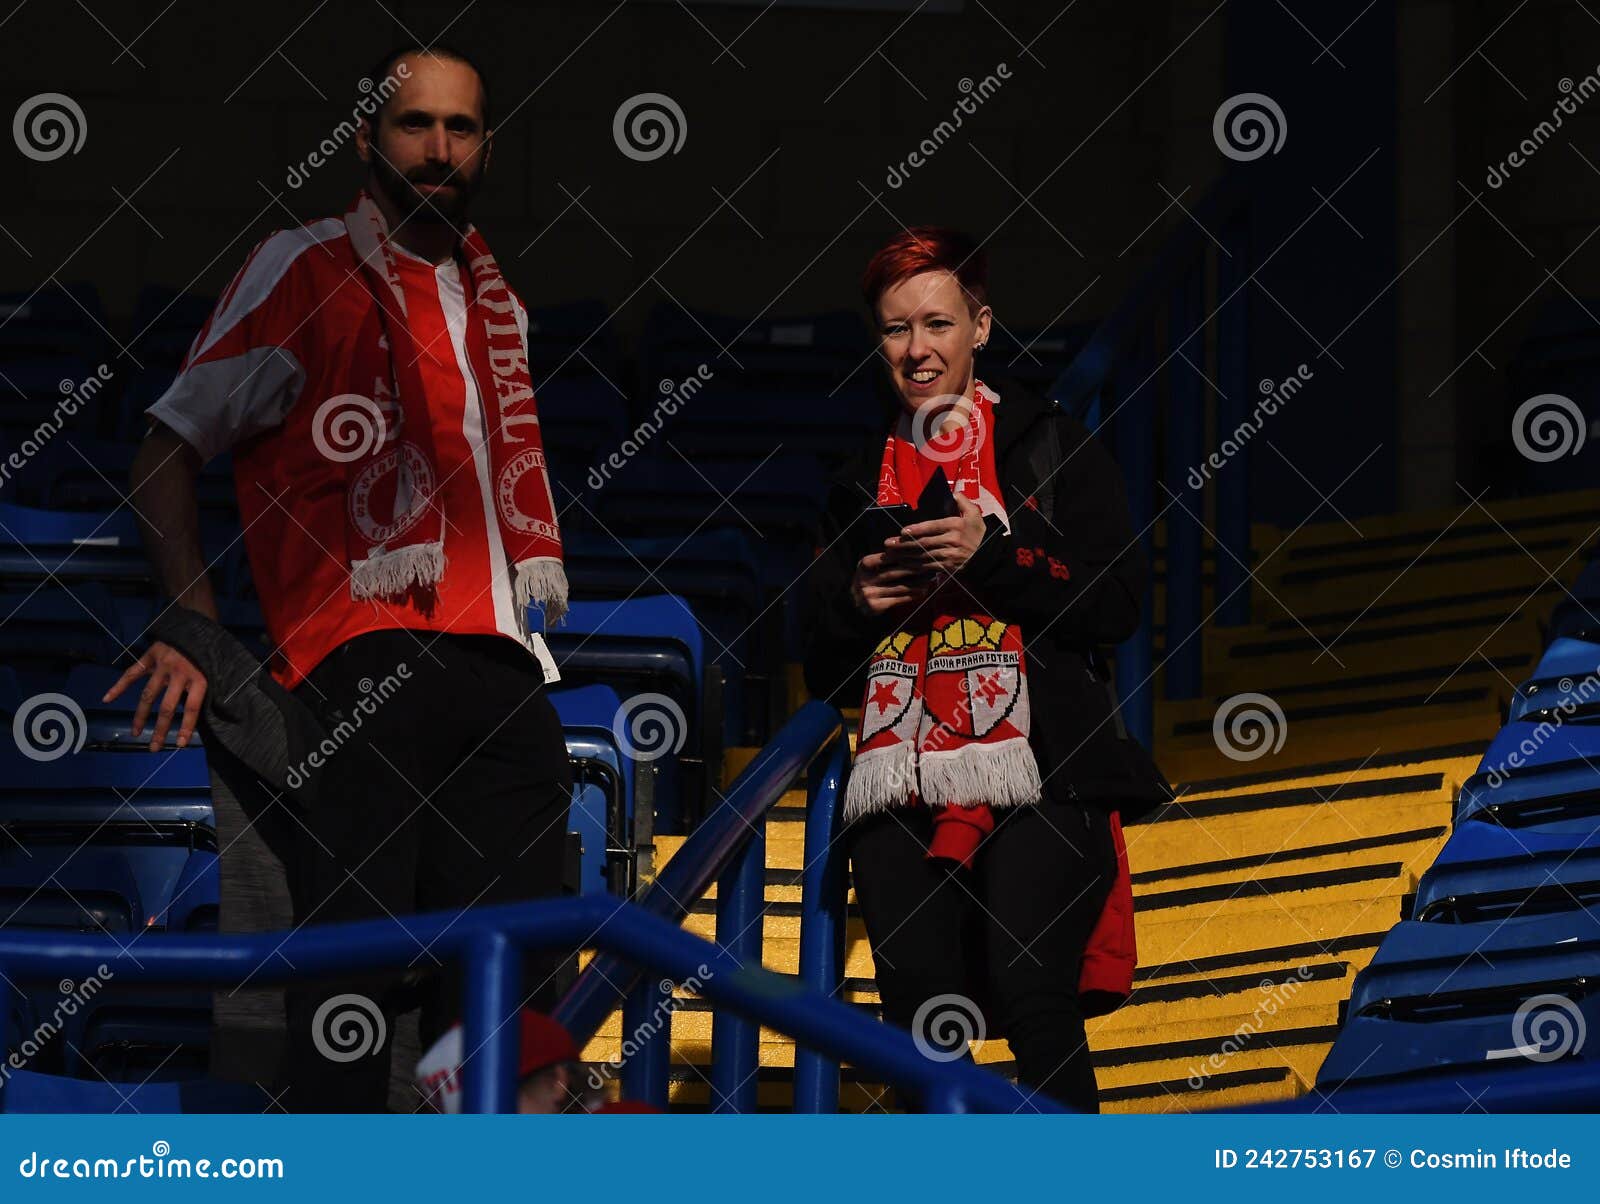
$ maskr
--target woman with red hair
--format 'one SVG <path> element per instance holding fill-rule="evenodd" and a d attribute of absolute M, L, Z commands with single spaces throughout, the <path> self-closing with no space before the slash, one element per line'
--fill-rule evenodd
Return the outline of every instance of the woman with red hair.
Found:
<path fill-rule="evenodd" d="M 975 359 L 991 331 L 986 256 L 970 237 L 949 229 L 921 226 L 898 233 L 872 257 L 862 288 L 896 405 L 887 435 L 834 483 L 810 577 L 811 612 L 804 671 L 812 694 L 861 709 L 855 759 L 846 792 L 843 834 L 873 955 L 885 1019 L 910 1031 L 927 1056 L 945 1061 L 966 1055 L 970 1037 L 1005 1036 L 1021 1084 L 1075 1109 L 1098 1111 L 1098 1088 L 1085 1038 L 1084 1014 L 1107 1009 L 1086 946 L 1113 921 L 1123 938 L 1115 997 L 1125 997 L 1132 970 L 1131 905 L 1118 819 L 1145 812 L 1172 796 L 1149 756 L 1124 730 L 1097 650 L 1128 638 L 1138 627 L 1148 572 L 1116 465 L 1079 422 L 1010 381 L 978 379 Z"/>

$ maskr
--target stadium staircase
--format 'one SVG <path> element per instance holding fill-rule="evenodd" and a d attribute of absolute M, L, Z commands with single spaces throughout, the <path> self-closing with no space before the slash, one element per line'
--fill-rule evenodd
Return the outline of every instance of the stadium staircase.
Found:
<path fill-rule="evenodd" d="M 1252 531 L 1251 625 L 1206 631 L 1204 694 L 1191 701 L 1158 701 L 1156 753 L 1178 796 L 1171 805 L 1126 832 L 1135 893 L 1140 966 L 1132 999 L 1088 1026 L 1106 1112 L 1194 1111 L 1288 1099 L 1306 1092 L 1335 1036 L 1354 980 L 1389 929 L 1408 914 L 1407 900 L 1450 833 L 1452 804 L 1503 721 L 1516 684 L 1530 677 L 1544 642 L 1542 624 L 1587 559 L 1600 492 L 1575 492 L 1393 517 L 1316 523 L 1288 532 L 1260 525 Z M 766 826 L 765 963 L 780 972 L 796 972 L 805 791 L 796 788 L 771 812 Z M 712 1013 L 681 991 L 671 1021 L 673 1107 L 696 1112 L 708 1107 Z M 795 1061 L 792 1042 L 762 1030 L 758 1095 L 761 1109 L 788 1110 Z M 851 892 L 845 956 L 845 999 L 876 1013 L 873 961 Z M 841 1110 L 896 1110 L 894 1095 L 843 1067 Z M 622 1038 L 622 1017 L 613 1015 L 584 1051 L 588 1059 L 615 1058 Z M 1003 1072 L 1012 1059 L 1003 1039 L 977 1046 L 976 1061 Z M 685 926 L 711 938 L 715 902 L 693 906 Z M 730 782 L 758 750 L 734 746 L 725 754 L 724 779 Z M 671 860 L 683 837 L 657 837 L 656 869 Z M 1233 736 L 1214 733 L 1218 713 L 1242 717 Z M 1262 694 L 1281 710 L 1281 722 L 1260 699 L 1228 699 Z M 791 704 L 804 698 L 791 666 Z M 1204 614 L 1215 606 L 1208 571 Z"/>

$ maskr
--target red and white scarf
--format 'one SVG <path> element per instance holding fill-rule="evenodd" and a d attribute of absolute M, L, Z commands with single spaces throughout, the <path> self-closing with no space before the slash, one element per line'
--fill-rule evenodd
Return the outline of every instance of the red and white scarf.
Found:
<path fill-rule="evenodd" d="M 352 596 L 360 599 L 399 598 L 413 586 L 434 587 L 446 570 L 443 517 L 433 494 L 437 461 L 419 362 L 428 349 L 417 347 L 407 320 L 405 295 L 384 216 L 365 190 L 344 218 L 351 243 L 378 308 L 387 340 L 399 422 L 370 443 L 371 451 L 346 464 L 347 518 L 344 542 L 350 562 Z M 459 251 L 471 280 L 465 340 L 471 374 L 484 408 L 486 439 L 500 535 L 512 569 L 515 605 L 524 627 L 530 601 L 541 603 L 546 624 L 556 623 L 567 609 L 568 587 L 562 561 L 562 548 L 524 340 L 516 316 L 516 304 L 480 231 L 469 225 Z M 386 524 L 374 521 L 380 515 L 396 516 Z"/>
<path fill-rule="evenodd" d="M 976 610 L 958 579 L 946 582 L 920 610 L 935 616 L 930 626 L 898 630 L 880 642 L 869 667 L 855 756 L 844 803 L 845 820 L 919 801 L 935 809 L 935 839 L 929 855 L 968 864 L 979 841 L 994 825 L 988 808 L 1037 803 L 1043 791 L 1039 770 L 1029 742 L 1030 714 L 1021 628 Z M 991 435 L 997 397 L 979 382 L 975 387 L 972 411 L 965 425 L 917 444 L 909 418 L 902 420 L 887 438 L 876 501 L 882 506 L 918 496 L 932 472 L 954 468 L 952 491 L 1006 522 Z"/>

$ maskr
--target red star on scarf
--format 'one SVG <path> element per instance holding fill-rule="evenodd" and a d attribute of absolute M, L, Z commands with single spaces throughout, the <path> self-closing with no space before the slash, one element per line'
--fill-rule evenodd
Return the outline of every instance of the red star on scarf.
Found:
<path fill-rule="evenodd" d="M 876 702 L 879 708 L 880 715 L 884 714 L 891 705 L 898 705 L 898 700 L 896 692 L 898 683 L 893 681 L 875 683 L 871 697 L 868 701 L 869 705 Z"/>
<path fill-rule="evenodd" d="M 999 673 L 980 675 L 978 681 L 978 690 L 987 706 L 994 706 L 996 699 L 1005 695 L 1007 691 L 1000 681 Z"/>

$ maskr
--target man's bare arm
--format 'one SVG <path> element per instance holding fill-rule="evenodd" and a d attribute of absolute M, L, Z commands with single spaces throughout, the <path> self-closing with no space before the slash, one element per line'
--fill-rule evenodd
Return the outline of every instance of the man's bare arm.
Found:
<path fill-rule="evenodd" d="M 202 550 L 195 480 L 202 466 L 198 452 L 171 429 L 158 421 L 141 444 L 131 470 L 131 499 L 156 580 L 164 593 L 181 605 L 217 620 L 218 613 Z"/>
<path fill-rule="evenodd" d="M 163 592 L 179 604 L 217 620 L 219 616 L 201 546 L 195 481 L 202 463 L 197 452 L 170 428 L 157 422 L 142 443 L 131 470 L 131 499 L 155 576 Z M 113 701 L 129 684 L 148 673 L 149 681 L 141 692 L 133 719 L 132 735 L 139 736 L 160 695 L 149 747 L 154 751 L 163 745 L 181 702 L 185 710 L 177 741 L 180 747 L 186 746 L 198 722 L 207 686 L 206 678 L 194 663 L 170 645 L 157 641 L 146 650 L 105 694 L 102 701 Z"/>

